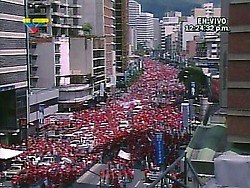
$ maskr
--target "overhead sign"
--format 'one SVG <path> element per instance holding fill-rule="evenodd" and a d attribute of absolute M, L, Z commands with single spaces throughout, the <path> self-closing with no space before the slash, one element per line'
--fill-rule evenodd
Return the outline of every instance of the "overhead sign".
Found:
<path fill-rule="evenodd" d="M 45 24 L 49 23 L 50 19 L 46 18 L 32 18 L 34 19 L 29 18 L 25 18 L 24 17 L 23 22 L 27 27 L 28 28 L 30 33 L 34 33 L 33 34 L 38 32 L 40 26 L 41 27 L 45 25 Z"/>
<path fill-rule="evenodd" d="M 155 156 L 157 164 L 158 165 L 163 164 L 165 160 L 165 151 L 163 133 L 155 133 L 155 144 L 154 142 L 155 148 Z"/>

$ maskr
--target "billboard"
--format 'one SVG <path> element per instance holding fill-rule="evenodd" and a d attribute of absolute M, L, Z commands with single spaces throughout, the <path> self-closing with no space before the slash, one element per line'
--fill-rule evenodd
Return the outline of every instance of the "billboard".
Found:
<path fill-rule="evenodd" d="M 166 155 L 165 157 L 165 145 L 163 135 L 163 133 L 155 133 L 155 138 L 154 142 L 155 150 L 155 157 L 157 165 L 160 165 L 164 163 Z"/>

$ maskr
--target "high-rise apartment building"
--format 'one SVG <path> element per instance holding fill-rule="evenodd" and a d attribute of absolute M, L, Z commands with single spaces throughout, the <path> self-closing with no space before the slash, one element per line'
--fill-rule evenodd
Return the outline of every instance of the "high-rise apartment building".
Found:
<path fill-rule="evenodd" d="M 21 132 L 18 123 L 19 122 L 27 117 L 27 104 L 26 100 L 27 96 L 26 93 L 28 84 L 27 81 L 27 62 L 26 39 L 26 33 L 25 26 L 22 21 L 25 16 L 25 1 L 21 0 L 11 0 L 13 1 L 0 0 L 0 142 L 2 143 L 9 144 L 17 142 L 21 137 Z M 26 122 L 23 123 L 26 125 Z"/>
<path fill-rule="evenodd" d="M 114 81 L 115 77 L 115 24 L 115 13 L 114 4 L 115 0 L 104 0 L 104 29 L 106 41 L 106 85 L 107 87 L 111 85 L 112 83 L 111 82 L 112 78 Z"/>
<path fill-rule="evenodd" d="M 226 84 L 227 92 L 227 121 L 228 132 L 227 130 L 228 137 L 228 141 L 232 143 L 237 143 L 240 147 L 250 143 L 250 129 L 249 125 L 250 117 L 250 103 L 249 99 L 250 95 L 250 85 L 249 87 L 250 80 L 249 73 L 250 67 L 249 63 L 250 59 L 249 52 L 250 54 L 250 47 L 249 43 L 250 39 L 250 34 L 249 30 L 250 26 L 250 1 L 242 1 L 226 1 L 229 3 L 224 7 L 229 9 L 224 13 L 227 14 L 228 12 L 229 27 L 231 31 L 228 34 L 228 44 L 227 69 L 227 86 Z M 224 1 L 225 5 L 227 3 Z"/>
<path fill-rule="evenodd" d="M 116 0 L 115 3 L 115 33 L 116 37 L 115 41 L 116 45 L 116 72 L 117 78 L 118 80 L 122 78 L 123 78 L 124 72 L 127 68 L 128 64 L 129 44 L 129 34 L 128 15 L 128 0 Z"/>
<path fill-rule="evenodd" d="M 146 49 L 151 49 L 153 48 L 154 34 L 154 18 L 152 13 L 143 12 L 138 16 L 136 18 L 136 22 L 137 38 L 137 42 L 141 45 Z"/>
<path fill-rule="evenodd" d="M 137 1 L 133 0 L 129 0 L 129 26 L 134 27 L 136 27 L 137 24 L 136 17 L 140 15 L 141 13 L 142 8 L 141 7 L 141 3 L 140 5 Z"/>
<path fill-rule="evenodd" d="M 156 49 L 160 49 L 161 39 L 161 33 L 160 22 L 159 18 L 153 18 L 153 31 L 154 35 L 153 39 L 154 37 L 153 42 L 153 48 Z"/>
<path fill-rule="evenodd" d="M 163 52 L 163 56 L 168 57 L 174 58 L 177 53 L 177 48 L 179 32 L 179 20 L 181 16 L 181 12 L 174 12 L 170 11 L 172 12 L 167 12 L 165 17 L 161 20 L 161 49 Z"/>
<path fill-rule="evenodd" d="M 211 32 L 204 32 L 200 35 L 200 39 L 197 40 L 198 42 L 196 46 L 197 48 L 197 52 L 195 58 L 194 56 L 194 61 L 196 65 L 201 67 L 204 68 L 208 68 L 208 73 L 214 74 L 218 74 L 219 72 L 220 51 L 220 34 L 222 33 L 213 31 Z M 221 15 L 221 8 L 218 8 L 214 7 L 213 3 L 206 3 L 200 8 L 195 8 L 193 11 L 193 15 L 195 19 L 195 25 L 197 22 L 197 18 L 200 17 L 205 17 L 209 18 L 214 17 L 220 17 Z"/>
<path fill-rule="evenodd" d="M 40 33 L 43 33 L 55 36 L 59 36 L 63 35 L 67 36 L 72 35 L 76 35 L 82 27 L 79 24 L 79 20 L 81 17 L 79 14 L 79 8 L 81 7 L 78 2 L 78 0 L 68 0 L 46 1 L 42 1 L 30 0 L 28 1 L 29 5 L 29 17 L 32 18 L 38 17 L 41 18 L 48 18 L 50 19 L 50 23 L 40 29 L 39 28 Z"/>
<path fill-rule="evenodd" d="M 39 1 L 29 0 L 29 18 L 48 18 L 50 22 L 39 29 L 38 34 L 30 34 L 30 46 L 31 62 L 30 60 L 31 68 L 31 87 L 36 87 L 49 88 L 62 85 L 69 84 L 70 80 L 69 76 L 70 72 L 69 67 L 69 59 L 65 55 L 69 53 L 69 39 L 66 37 L 78 35 L 82 28 L 79 24 L 79 19 L 81 19 L 81 15 L 79 13 L 79 9 L 81 6 L 77 0 L 70 0 L 48 1 Z M 50 76 L 44 75 L 47 71 L 40 71 L 43 70 L 47 70 L 50 66 Z M 50 81 L 47 80 L 50 78 Z M 68 78 L 64 77 L 68 76 Z"/>

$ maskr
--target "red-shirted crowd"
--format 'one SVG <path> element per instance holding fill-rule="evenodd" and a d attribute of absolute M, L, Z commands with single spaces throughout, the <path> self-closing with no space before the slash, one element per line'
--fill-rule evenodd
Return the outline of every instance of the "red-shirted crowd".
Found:
<path fill-rule="evenodd" d="M 167 164 L 171 163 L 177 158 L 178 152 L 178 146 L 189 141 L 189 135 L 181 132 L 181 122 L 182 116 L 178 107 L 170 104 L 172 100 L 176 99 L 184 93 L 184 86 L 176 82 L 178 70 L 174 68 L 148 59 L 144 59 L 143 69 L 144 71 L 141 77 L 130 87 L 128 92 L 119 98 L 111 97 L 107 101 L 106 105 L 99 108 L 90 108 L 82 111 L 74 112 L 74 117 L 70 120 L 57 120 L 57 124 L 49 125 L 47 130 L 68 130 L 64 132 L 69 134 L 79 130 L 83 127 L 87 127 L 84 133 L 90 133 L 94 135 L 93 149 L 87 153 L 78 148 L 70 145 L 70 140 L 56 140 L 49 138 L 42 138 L 30 137 L 28 140 L 28 149 L 18 157 L 28 162 L 20 175 L 13 177 L 12 182 L 15 186 L 23 183 L 32 184 L 41 180 L 47 180 L 46 186 L 57 185 L 59 188 L 61 184 L 69 183 L 75 180 L 91 166 L 101 160 L 102 154 L 111 151 L 117 151 L 125 141 L 127 152 L 131 153 L 131 165 L 135 160 L 139 160 L 146 156 L 154 160 L 154 149 L 153 136 L 156 131 L 164 132 L 167 149 Z M 69 158 L 70 163 L 53 162 L 49 165 L 36 166 L 26 158 L 30 155 L 39 156 L 56 156 Z M 109 176 L 115 184 L 116 177 L 133 177 L 133 172 L 130 172 L 130 168 L 121 168 L 121 171 L 112 170 L 112 172 L 99 172 L 103 178 Z M 157 97 L 157 92 L 163 92 L 166 96 L 165 105 L 160 106 Z M 120 130 L 118 128 L 119 121 L 128 120 L 130 125 L 128 129 Z M 130 115 L 136 105 L 140 105 L 144 107 L 135 115 Z M 108 126 L 100 126 L 104 122 L 108 123 Z"/>

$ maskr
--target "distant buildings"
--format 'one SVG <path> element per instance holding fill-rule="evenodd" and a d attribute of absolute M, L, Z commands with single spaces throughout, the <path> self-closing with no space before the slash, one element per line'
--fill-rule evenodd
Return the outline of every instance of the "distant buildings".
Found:
<path fill-rule="evenodd" d="M 200 17 L 220 17 L 221 13 L 221 8 L 218 8 L 214 7 L 213 3 L 204 3 L 201 8 L 195 8 L 192 10 L 192 14 L 195 18 Z"/>
<path fill-rule="evenodd" d="M 145 49 L 153 49 L 154 35 L 154 21 L 153 14 L 145 12 L 143 12 L 138 16 L 136 17 L 136 21 L 137 39 L 137 43 L 138 43 Z"/>
<path fill-rule="evenodd" d="M 161 47 L 163 54 L 163 58 L 170 58 L 175 59 L 177 54 L 177 47 L 178 41 L 179 29 L 180 25 L 179 24 L 179 20 L 181 16 L 181 12 L 168 12 L 165 17 L 162 18 L 161 23 Z"/>
<path fill-rule="evenodd" d="M 155 16 L 151 13 L 146 12 L 142 12 L 142 9 L 141 4 L 133 0 L 129 0 L 129 25 L 131 29 L 131 32 L 132 36 L 130 36 L 131 40 L 131 44 L 132 48 L 130 49 L 135 52 L 138 48 L 146 50 L 151 50 L 155 49 L 159 47 L 160 40 L 159 23 L 159 19 L 153 17 Z M 133 44 L 137 44 L 136 46 Z"/>
<path fill-rule="evenodd" d="M 104 0 L 104 29 L 106 41 L 106 87 L 108 88 L 112 86 L 113 87 L 114 87 L 116 75 L 115 74 L 115 17 L 114 0 Z"/>
<path fill-rule="evenodd" d="M 154 32 L 153 36 L 154 34 L 153 41 L 153 49 L 158 50 L 160 50 L 161 40 L 161 35 L 160 35 L 161 33 L 160 22 L 159 18 L 153 18 L 153 34 Z"/>
<path fill-rule="evenodd" d="M 141 3 L 140 5 L 137 1 L 133 0 L 129 0 L 129 26 L 134 27 L 136 27 L 137 23 L 136 21 L 136 17 L 137 17 L 141 14 L 142 10 Z"/>

